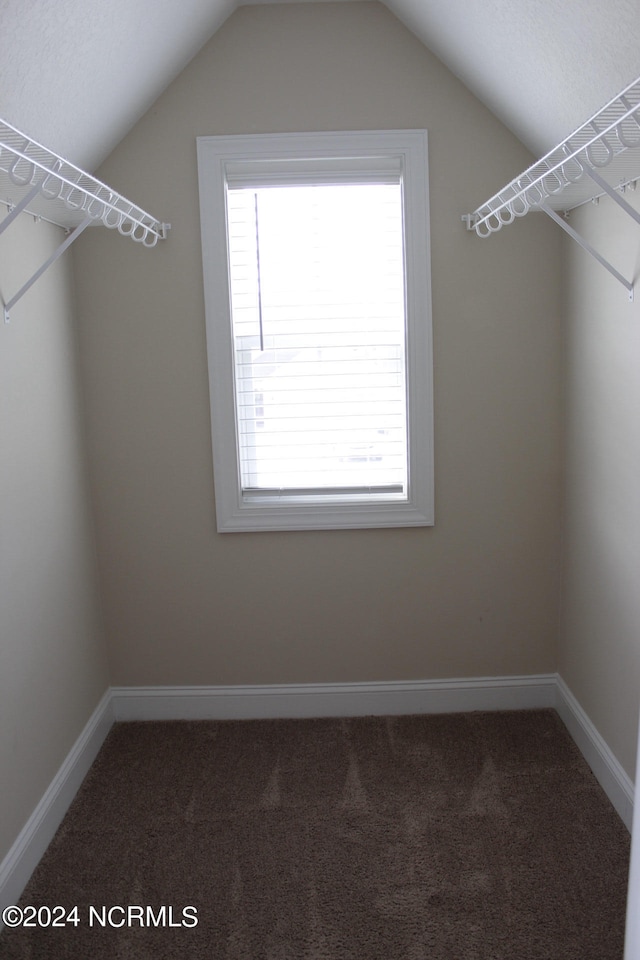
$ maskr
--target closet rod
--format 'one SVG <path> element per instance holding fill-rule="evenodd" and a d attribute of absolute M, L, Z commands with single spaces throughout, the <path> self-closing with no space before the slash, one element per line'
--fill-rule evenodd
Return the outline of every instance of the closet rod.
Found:
<path fill-rule="evenodd" d="M 37 194 L 54 210 L 58 211 L 60 225 L 68 227 L 70 216 L 82 220 L 87 215 L 94 221 L 152 248 L 159 239 L 165 239 L 170 225 L 163 223 L 91 175 L 40 144 L 0 118 L 0 170 L 6 174 L 5 184 L 14 191 L 18 188 L 39 187 Z"/>
<path fill-rule="evenodd" d="M 565 212 L 603 193 L 602 182 L 606 174 L 608 185 L 617 189 L 640 178 L 640 156 L 634 151 L 640 144 L 640 78 L 638 78 L 551 151 L 509 183 L 474 212 L 463 217 L 469 230 L 473 230 L 483 239 L 531 211 L 539 210 L 543 202 L 557 211 Z"/>
<path fill-rule="evenodd" d="M 472 230 L 481 238 L 485 238 L 532 211 L 544 211 L 627 288 L 633 300 L 633 282 L 628 280 L 567 223 L 565 217 L 571 209 L 607 194 L 624 212 L 640 225 L 640 213 L 620 195 L 623 190 L 640 179 L 640 123 L 640 78 L 638 78 L 557 146 L 507 185 L 473 213 L 462 216 L 468 230 Z"/>
<path fill-rule="evenodd" d="M 12 298 L 3 304 L 5 323 L 9 322 L 11 308 L 15 305 L 52 263 L 91 225 L 102 225 L 150 248 L 166 238 L 170 225 L 160 221 L 100 181 L 18 130 L 0 118 L 0 190 L 4 190 L 8 198 L 2 201 L 8 208 L 7 216 L 0 222 L 0 234 L 7 230 L 23 211 L 63 227 L 68 231 L 67 238 Z"/>

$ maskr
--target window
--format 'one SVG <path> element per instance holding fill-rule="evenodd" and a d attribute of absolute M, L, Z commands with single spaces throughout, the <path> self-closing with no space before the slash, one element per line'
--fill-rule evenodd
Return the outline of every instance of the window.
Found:
<path fill-rule="evenodd" d="M 210 137 L 197 138 L 216 508 L 219 531 L 308 529 L 430 525 L 433 521 L 431 331 L 426 134 L 422 131 Z"/>

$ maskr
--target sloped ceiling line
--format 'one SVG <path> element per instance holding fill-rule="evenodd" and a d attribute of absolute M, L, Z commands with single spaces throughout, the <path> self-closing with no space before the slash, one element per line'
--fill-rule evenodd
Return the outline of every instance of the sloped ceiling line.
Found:
<path fill-rule="evenodd" d="M 235 0 L 77 0 L 31 0 L 26 9 L 23 0 L 0 0 L 3 54 L 0 66 L 0 116 L 90 171 L 94 170 L 236 8 Z M 640 21 L 635 0 L 580 0 L 564 5 L 554 0 L 413 0 L 387 0 L 387 6 L 536 155 L 543 154 L 640 73 Z"/>

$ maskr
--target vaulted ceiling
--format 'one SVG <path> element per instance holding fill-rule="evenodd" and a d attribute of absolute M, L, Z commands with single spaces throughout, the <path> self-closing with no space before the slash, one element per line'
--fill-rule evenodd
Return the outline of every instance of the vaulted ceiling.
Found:
<path fill-rule="evenodd" d="M 80 166 L 93 170 L 239 4 L 234 0 L 54 0 L 0 0 L 0 117 Z M 534 153 L 545 153 L 640 74 L 640 18 L 635 0 L 470 0 L 385 0 L 387 7 L 434 52 Z"/>

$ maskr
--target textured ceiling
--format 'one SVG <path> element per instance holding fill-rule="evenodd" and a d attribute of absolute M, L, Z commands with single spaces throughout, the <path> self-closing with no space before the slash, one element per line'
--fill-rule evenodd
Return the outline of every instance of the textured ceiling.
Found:
<path fill-rule="evenodd" d="M 387 5 L 535 154 L 546 153 L 599 110 L 608 101 L 640 75 L 640 7 L 637 0 L 515 0 L 388 0 Z"/>
<path fill-rule="evenodd" d="M 28 0 L 0 0 L 0 116 L 78 165 L 93 170 L 236 7 L 236 0 Z M 640 74 L 640 19 L 636 0 L 571 0 L 570 4 L 553 0 L 386 0 L 387 6 L 535 153 L 546 152 Z"/>
<path fill-rule="evenodd" d="M 235 8 L 234 0 L 26 0 L 0 0 L 0 117 L 75 164 L 93 171 Z"/>

